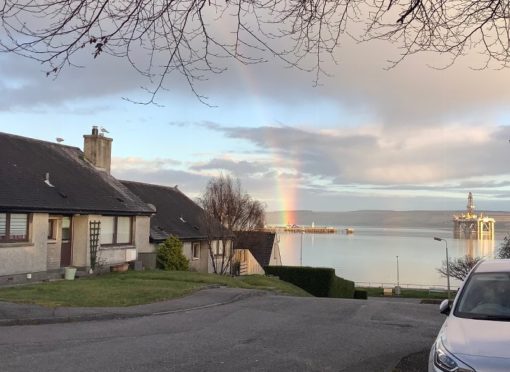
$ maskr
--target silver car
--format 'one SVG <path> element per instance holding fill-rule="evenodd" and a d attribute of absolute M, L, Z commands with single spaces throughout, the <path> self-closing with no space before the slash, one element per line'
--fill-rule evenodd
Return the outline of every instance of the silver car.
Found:
<path fill-rule="evenodd" d="M 429 372 L 447 371 L 452 372 L 476 372 L 510 371 L 510 259 L 493 260 L 482 261 L 473 268 L 464 281 L 451 307 L 447 299 L 440 304 L 440 311 L 448 316 L 441 329 L 431 349 L 429 357 Z"/>

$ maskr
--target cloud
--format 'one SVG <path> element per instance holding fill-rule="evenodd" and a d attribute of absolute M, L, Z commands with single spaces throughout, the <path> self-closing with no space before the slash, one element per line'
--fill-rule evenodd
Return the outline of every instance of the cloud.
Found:
<path fill-rule="evenodd" d="M 366 134 L 363 129 L 340 130 L 336 132 L 299 129 L 281 126 L 266 126 L 254 128 L 234 127 L 223 127 L 206 123 L 205 127 L 224 133 L 228 138 L 245 140 L 254 144 L 260 148 L 261 154 L 273 153 L 281 164 L 313 177 L 328 179 L 337 184 L 372 184 L 376 185 L 444 183 L 452 180 L 472 177 L 493 176 L 509 173 L 506 159 L 510 150 L 506 139 L 510 137 L 510 128 L 486 125 L 470 128 L 461 128 L 457 125 L 445 126 L 440 129 L 418 128 L 408 129 L 404 135 L 397 129 L 392 130 L 386 129 L 372 130 L 372 134 Z"/>
<path fill-rule="evenodd" d="M 195 164 L 190 167 L 191 170 L 199 171 L 206 170 L 223 170 L 228 171 L 237 176 L 252 175 L 256 173 L 262 173 L 268 171 L 268 163 L 260 163 L 252 161 L 240 160 L 242 161 L 237 161 L 229 159 L 219 158 L 214 158 L 207 162 L 198 164 Z"/>
<path fill-rule="evenodd" d="M 324 57 L 324 69 L 331 76 L 323 76 L 318 87 L 314 87 L 314 74 L 290 68 L 276 59 L 268 58 L 269 63 L 242 65 L 232 60 L 221 60 L 227 69 L 224 73 L 207 75 L 196 86 L 198 93 L 210 97 L 210 103 L 226 109 L 249 107 L 263 111 L 276 120 L 285 120 L 284 116 L 294 112 L 297 118 L 291 125 L 313 124 L 299 122 L 300 113 L 316 112 L 319 117 L 326 108 L 334 111 L 336 126 L 371 123 L 386 126 L 413 127 L 426 125 L 439 127 L 457 120 L 459 125 L 472 126 L 482 119 L 503 121 L 508 112 L 507 103 L 510 99 L 510 75 L 504 70 L 485 69 L 480 71 L 470 68 L 477 65 L 477 55 L 459 59 L 452 67 L 442 70 L 431 68 L 445 65 L 443 57 L 430 54 L 411 56 L 393 69 L 388 70 L 389 60 L 399 56 L 396 46 L 379 40 L 360 44 L 346 38 L 333 54 L 337 63 Z M 38 105 L 54 106 L 66 102 L 79 102 L 84 99 L 93 100 L 147 97 L 141 87 L 150 86 L 150 82 L 137 73 L 126 60 L 106 55 L 96 59 L 87 51 L 76 56 L 75 62 L 85 67 L 67 67 L 56 80 L 45 77 L 44 68 L 34 62 L 12 54 L 5 54 L 0 58 L 1 84 L 4 99 L 0 103 L 0 110 L 8 110 L 17 107 L 31 108 Z M 187 82 L 178 73 L 169 77 L 167 85 L 172 91 L 161 91 L 157 101 L 163 104 L 172 104 L 178 100 L 188 106 L 199 105 L 197 98 L 191 93 Z M 145 58 L 140 50 L 138 58 Z"/>
<path fill-rule="evenodd" d="M 85 104 L 84 100 L 93 101 L 92 105 L 105 109 L 106 104 L 102 100 L 109 96 L 109 105 L 114 96 L 121 102 L 122 97 L 139 90 L 143 82 L 139 75 L 133 74 L 127 62 L 110 56 L 98 59 L 82 68 L 71 67 L 62 71 L 57 77 L 47 77 L 43 67 L 33 61 L 11 54 L 2 54 L 0 58 L 0 88 L 2 92 L 2 100 L 0 100 L 0 111 L 10 111 L 21 108 L 32 110 L 45 107 L 49 110 L 66 103 Z"/>
<path fill-rule="evenodd" d="M 176 160 L 167 158 L 160 158 L 146 159 L 139 157 L 112 157 L 112 169 L 115 169 L 117 171 L 125 171 L 133 169 L 146 169 L 151 170 L 170 169 L 176 166 L 181 164 L 181 161 Z"/>

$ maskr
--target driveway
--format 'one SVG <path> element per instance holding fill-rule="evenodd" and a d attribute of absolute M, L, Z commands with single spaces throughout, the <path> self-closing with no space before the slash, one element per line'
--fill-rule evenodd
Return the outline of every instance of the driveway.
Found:
<path fill-rule="evenodd" d="M 415 301 L 322 299 L 268 295 L 247 297 L 229 304 L 167 314 L 111 320 L 4 327 L 0 328 L 0 355 L 2 371 L 256 371 L 391 371 L 403 357 L 429 348 L 444 319 L 438 312 L 436 305 L 421 305 Z"/>

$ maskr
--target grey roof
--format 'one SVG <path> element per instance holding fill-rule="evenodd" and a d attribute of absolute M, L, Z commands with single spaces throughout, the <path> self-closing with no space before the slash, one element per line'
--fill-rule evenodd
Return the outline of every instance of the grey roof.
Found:
<path fill-rule="evenodd" d="M 130 181 L 120 181 L 145 202 L 156 207 L 157 213 L 151 217 L 151 230 L 150 239 L 156 242 L 160 242 L 172 235 L 184 240 L 205 240 L 209 236 L 208 232 L 212 229 L 205 223 L 203 209 L 175 187 L 171 187 Z M 218 231 L 222 229 L 218 226 L 212 226 Z"/>
<path fill-rule="evenodd" d="M 270 262 L 271 256 L 276 235 L 277 234 L 269 232 L 253 231 L 246 231 L 242 232 L 237 232 L 237 238 L 236 249 L 248 249 L 257 261 L 262 267 L 268 266 Z"/>
<path fill-rule="evenodd" d="M 155 213 L 152 209 L 112 176 L 106 172 L 97 169 L 84 158 L 84 154 L 79 148 L 47 142 L 0 132 L 0 211 L 27 212 L 35 211 L 53 213 L 92 213 L 116 215 L 125 215 L 147 214 Z M 45 182 L 47 174 L 50 186 Z"/>

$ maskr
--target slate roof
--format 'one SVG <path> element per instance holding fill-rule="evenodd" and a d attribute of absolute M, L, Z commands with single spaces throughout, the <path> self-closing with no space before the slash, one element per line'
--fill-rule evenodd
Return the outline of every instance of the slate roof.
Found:
<path fill-rule="evenodd" d="M 171 187 L 130 181 L 120 181 L 145 202 L 156 206 L 157 213 L 151 217 L 151 227 L 150 240 L 156 242 L 160 242 L 173 235 L 182 240 L 203 240 L 207 239 L 209 229 L 203 218 L 203 209 L 175 187 Z"/>
<path fill-rule="evenodd" d="M 237 238 L 236 249 L 248 249 L 257 261 L 262 267 L 268 266 L 270 262 L 273 246 L 277 234 L 269 232 L 249 231 L 243 232 L 237 232 Z"/>
<path fill-rule="evenodd" d="M 108 215 L 148 215 L 154 213 L 152 209 L 112 176 L 106 172 L 97 169 L 84 158 L 84 154 L 79 148 L 52 143 L 0 132 L 0 211 L 9 212 L 31 212 L 35 211 L 53 213 L 94 213 Z M 49 182 L 54 188 L 45 183 L 47 173 L 49 177 Z"/>

